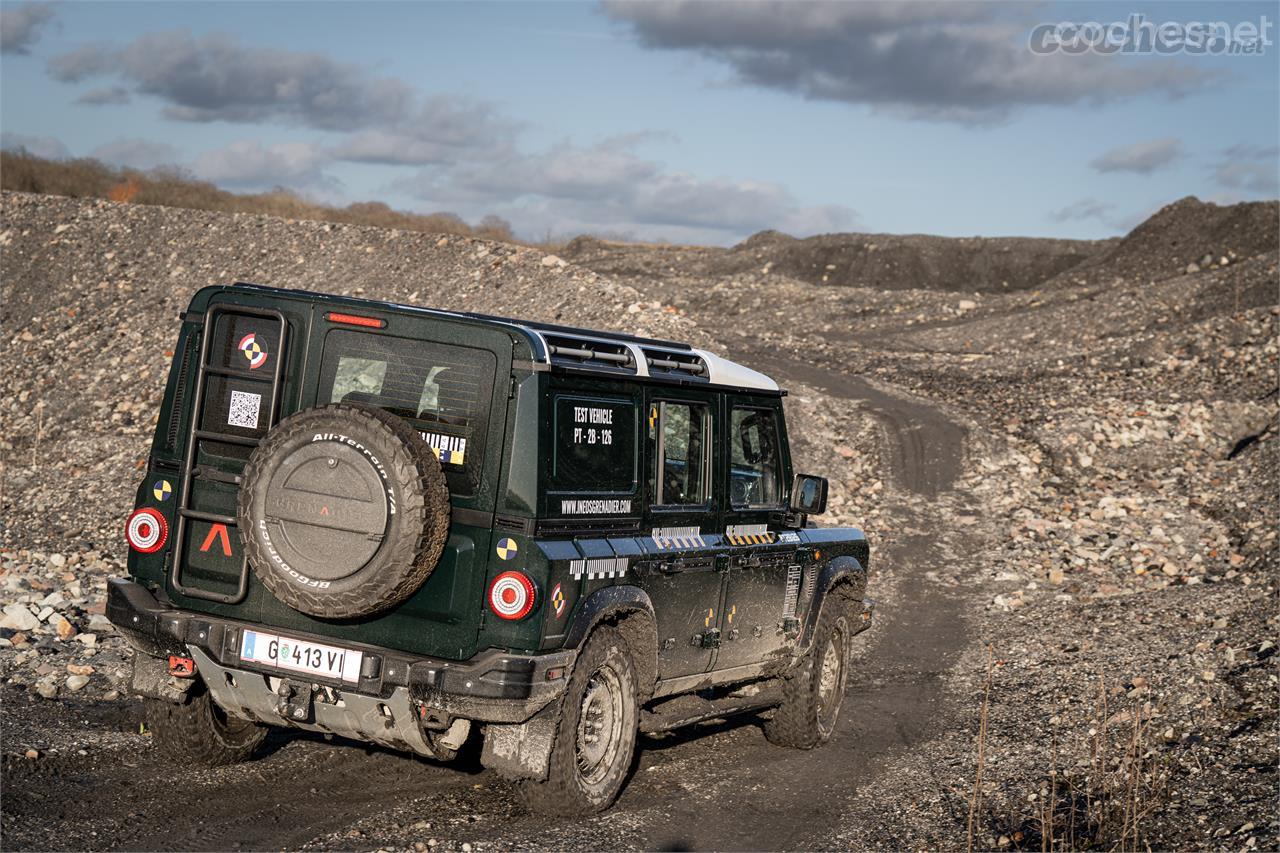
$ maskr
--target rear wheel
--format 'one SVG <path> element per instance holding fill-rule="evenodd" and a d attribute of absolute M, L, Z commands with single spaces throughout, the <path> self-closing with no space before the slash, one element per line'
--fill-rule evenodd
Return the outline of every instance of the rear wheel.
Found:
<path fill-rule="evenodd" d="M 607 627 L 594 631 L 578 659 L 568 685 L 545 780 L 520 782 L 521 793 L 532 812 L 561 816 L 574 816 L 595 813 L 608 807 L 616 799 L 626 780 L 634 754 L 638 719 L 637 679 L 629 648 L 618 631 Z"/>
<path fill-rule="evenodd" d="M 846 598 L 833 589 L 824 603 L 816 628 L 813 646 L 784 682 L 784 700 L 764 726 L 764 733 L 771 743 L 792 748 L 811 749 L 827 741 L 834 731 L 848 678 L 849 651 L 853 633 Z"/>
<path fill-rule="evenodd" d="M 168 757 L 175 761 L 209 767 L 238 763 L 249 759 L 265 737 L 268 727 L 228 716 L 211 698 L 207 690 L 197 687 L 198 693 L 184 705 L 150 698 L 145 700 L 146 720 L 154 741 Z"/>

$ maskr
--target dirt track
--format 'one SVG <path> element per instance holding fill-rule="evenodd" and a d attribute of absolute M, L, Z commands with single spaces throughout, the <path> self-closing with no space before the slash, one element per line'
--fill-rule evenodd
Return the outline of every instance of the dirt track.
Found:
<path fill-rule="evenodd" d="M 6 847 L 40 849 L 281 849 L 307 845 L 353 847 L 400 845 L 435 836 L 447 842 L 484 841 L 517 847 L 705 849 L 808 849 L 830 845 L 837 815 L 864 792 L 895 751 L 908 749 L 935 733 L 944 701 L 941 676 L 963 646 L 962 605 L 954 593 L 923 578 L 943 561 L 934 537 L 906 536 L 875 551 L 877 573 L 891 582 L 875 591 L 883 597 L 876 629 L 861 642 L 867 657 L 848 693 L 837 736 L 829 746 L 809 754 L 768 745 L 752 716 L 655 738 L 643 738 L 633 778 L 616 807 L 601 817 L 565 825 L 524 814 L 509 785 L 479 766 L 474 750 L 447 767 L 357 744 L 285 732 L 273 733 L 265 753 L 251 764 L 218 770 L 193 770 L 172 766 L 137 731 L 140 705 L 72 701 L 60 708 L 11 691 L 4 703 L 31 704 L 18 712 L 34 727 L 73 723 L 84 725 L 86 742 L 113 744 L 88 755 L 11 764 L 6 770 Z M 963 430 L 930 406 L 901 399 L 845 376 L 778 359 L 767 366 L 784 380 L 821 386 L 835 399 L 859 400 L 871 406 L 891 441 L 894 482 L 930 497 L 948 488 L 963 462 Z"/>

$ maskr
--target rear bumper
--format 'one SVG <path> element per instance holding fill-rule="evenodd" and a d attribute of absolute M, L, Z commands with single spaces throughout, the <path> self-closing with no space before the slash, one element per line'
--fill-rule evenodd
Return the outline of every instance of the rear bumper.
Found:
<path fill-rule="evenodd" d="M 125 579 L 109 580 L 106 615 L 140 652 L 160 659 L 172 655 L 190 657 L 194 648 L 219 669 L 310 684 L 373 699 L 389 699 L 401 694 L 417 704 L 446 715 L 481 722 L 518 723 L 528 719 L 562 694 L 577 653 L 571 650 L 537 655 L 516 655 L 488 649 L 470 660 L 460 662 L 414 656 L 381 647 L 348 643 L 295 631 L 283 631 L 291 637 L 354 649 L 364 653 L 360 676 L 354 684 L 265 666 L 240 659 L 239 652 L 243 629 L 280 632 L 276 629 L 178 609 L 160 602 L 143 586 Z"/>

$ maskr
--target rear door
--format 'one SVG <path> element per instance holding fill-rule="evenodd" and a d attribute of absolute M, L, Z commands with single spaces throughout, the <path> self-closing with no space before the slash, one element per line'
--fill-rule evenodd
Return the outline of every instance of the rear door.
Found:
<path fill-rule="evenodd" d="M 453 659 L 465 659 L 475 654 L 481 607 L 485 555 L 491 550 L 492 519 L 510 383 L 512 338 L 497 329 L 430 316 L 396 312 L 377 306 L 348 307 L 346 315 L 317 304 L 282 302 L 280 309 L 246 309 L 232 305 L 215 305 L 206 326 L 204 386 L 198 390 L 187 483 L 178 565 L 170 574 L 170 589 L 178 605 L 257 623 Z M 250 453 L 270 426 L 294 411 L 339 401 L 383 408 L 412 424 L 439 456 L 451 490 L 452 530 L 441 560 L 422 587 L 401 605 L 359 622 L 343 624 L 308 617 L 275 599 L 246 565 L 234 522 L 237 479 Z"/>
<path fill-rule="evenodd" d="M 721 445 L 727 472 L 727 504 L 724 514 L 724 541 L 729 558 L 724 607 L 723 641 L 715 668 L 720 669 L 762 661 L 786 643 L 787 619 L 793 617 L 801 576 L 795 536 L 782 532 L 786 486 L 784 479 L 790 465 L 781 428 L 780 402 L 774 399 L 730 395 L 726 397 L 725 432 Z"/>
<path fill-rule="evenodd" d="M 649 536 L 641 541 L 645 554 L 641 564 L 641 584 L 653 602 L 659 635 L 659 677 L 664 679 L 705 672 L 712 664 L 721 616 L 722 578 L 716 529 L 720 518 L 715 485 L 714 437 L 718 418 L 716 395 L 669 389 L 651 389 L 646 396 L 646 452 Z"/>

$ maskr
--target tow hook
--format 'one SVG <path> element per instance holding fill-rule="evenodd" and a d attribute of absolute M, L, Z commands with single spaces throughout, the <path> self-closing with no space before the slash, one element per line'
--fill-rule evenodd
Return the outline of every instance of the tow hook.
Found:
<path fill-rule="evenodd" d="M 276 709 L 277 713 L 286 719 L 296 722 L 306 721 L 311 715 L 313 694 L 310 684 L 299 684 L 286 680 L 282 680 L 277 690 L 278 701 Z"/>

